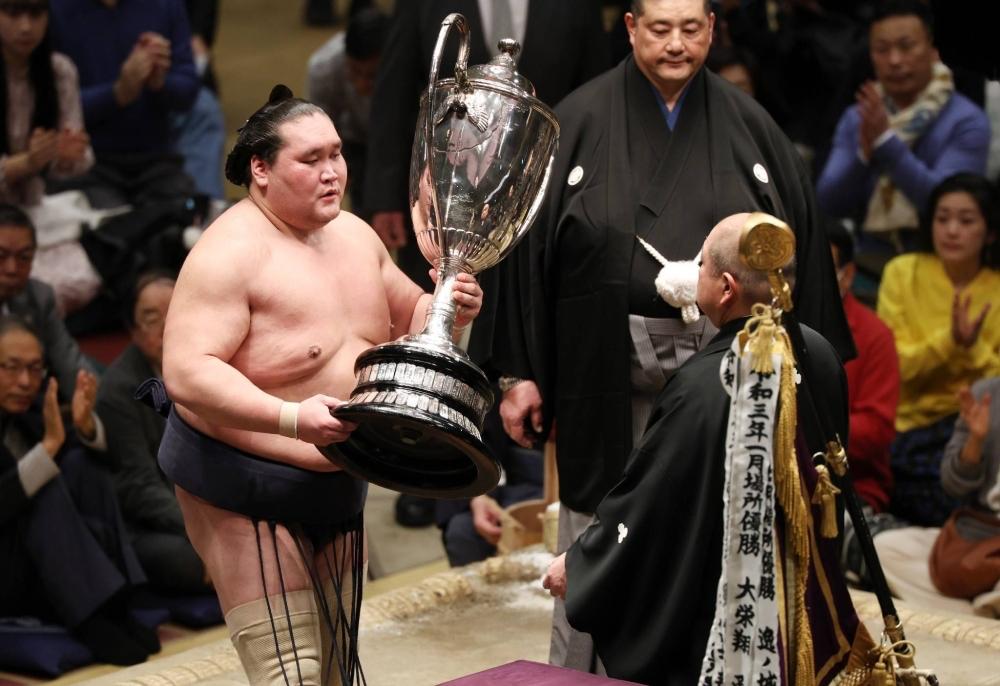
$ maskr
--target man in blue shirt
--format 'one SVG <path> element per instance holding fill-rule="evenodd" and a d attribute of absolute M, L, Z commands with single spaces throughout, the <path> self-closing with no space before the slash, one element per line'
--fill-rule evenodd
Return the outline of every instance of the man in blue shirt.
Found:
<path fill-rule="evenodd" d="M 961 171 L 984 174 L 990 136 L 989 122 L 983 110 L 955 90 L 951 71 L 941 62 L 933 41 L 932 15 L 924 3 L 914 0 L 893 0 L 882 5 L 872 21 L 870 31 L 870 55 L 877 80 L 863 84 L 857 94 L 857 103 L 844 112 L 837 127 L 831 153 L 817 183 L 817 198 L 820 208 L 830 216 L 852 218 L 863 230 L 859 247 L 862 253 L 890 253 L 913 249 L 916 243 L 919 215 L 924 212 L 931 190 L 949 176 Z"/>
<path fill-rule="evenodd" d="M 171 151 L 170 112 L 190 109 L 200 87 L 191 52 L 191 38 L 185 7 L 181 0 L 51 0 L 51 26 L 55 49 L 68 55 L 78 67 L 85 122 L 98 161 L 90 173 L 73 181 L 73 186 L 84 189 L 93 205 L 103 207 L 125 204 L 141 205 L 150 200 L 171 199 L 190 195 L 194 186 L 182 169 L 183 161 Z"/>

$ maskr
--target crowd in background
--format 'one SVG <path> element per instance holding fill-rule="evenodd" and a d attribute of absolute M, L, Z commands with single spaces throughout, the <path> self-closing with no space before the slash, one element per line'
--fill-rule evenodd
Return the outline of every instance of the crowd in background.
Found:
<path fill-rule="evenodd" d="M 144 379 L 160 375 L 163 326 L 176 272 L 202 230 L 227 205 L 221 176 L 225 134 L 211 59 L 219 4 L 213 0 L 0 0 L 0 379 L 0 617 L 30 615 L 68 627 L 101 661 L 136 663 L 160 648 L 155 634 L 134 620 L 143 587 L 166 595 L 211 593 L 211 580 L 188 542 L 172 487 L 155 463 L 164 418 L 134 399 Z M 997 178 L 1000 149 L 1000 86 L 982 64 L 938 53 L 936 38 L 954 32 L 921 1 L 725 0 L 714 4 L 717 20 L 708 66 L 760 103 L 794 143 L 813 174 L 818 212 L 824 215 L 846 314 L 859 355 L 846 364 L 852 416 L 848 453 L 869 524 L 878 536 L 914 526 L 943 528 L 932 549 L 921 549 L 940 592 L 973 600 L 995 589 L 1000 568 L 987 569 L 971 583 L 945 562 L 970 551 L 1000 547 L 1000 401 L 1000 293 Z M 329 112 L 343 140 L 352 210 L 372 224 L 387 246 L 406 252 L 405 177 L 416 114 L 392 104 L 417 95 L 427 75 L 410 5 L 396 0 L 397 22 L 369 2 L 354 1 L 344 24 L 308 61 L 308 97 Z M 540 493 L 541 468 L 493 427 L 516 481 L 503 491 L 437 510 L 450 561 L 462 564 L 491 555 L 499 534 L 500 506 Z M 565 44 L 553 59 L 577 68 L 573 74 L 534 76 L 540 97 L 553 106 L 573 88 L 616 64 L 631 50 L 621 17 L 628 3 L 579 3 L 610 20 L 578 56 Z M 117 328 L 128 332 L 129 347 L 106 369 L 81 353 L 76 337 Z M 869 582 L 849 525 L 843 562 L 860 585 Z M 330 3 L 309 3 L 305 19 L 325 24 Z M 536 48 L 525 38 L 525 60 L 530 66 Z M 414 272 L 425 281 L 426 264 L 416 257 Z"/>

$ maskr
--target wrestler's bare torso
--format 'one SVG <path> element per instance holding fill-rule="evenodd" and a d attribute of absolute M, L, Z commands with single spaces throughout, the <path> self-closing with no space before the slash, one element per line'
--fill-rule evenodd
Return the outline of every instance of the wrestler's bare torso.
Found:
<path fill-rule="evenodd" d="M 361 351 L 405 333 L 421 291 L 388 262 L 388 256 L 376 234 L 363 221 L 344 211 L 324 227 L 296 236 L 280 231 L 249 198 L 227 211 L 205 233 L 190 254 L 171 305 L 171 314 L 177 313 L 177 327 L 168 327 L 168 343 L 202 355 L 206 350 L 244 376 L 257 389 L 282 400 L 299 401 L 320 393 L 346 400 L 355 382 L 354 363 Z M 260 456 L 319 471 L 337 469 L 312 444 L 271 433 L 234 428 L 212 418 L 211 414 L 179 403 L 177 412 L 195 428 L 228 444 Z M 229 295 L 222 302 L 200 302 L 213 287 Z M 186 289 L 185 275 L 190 268 L 198 287 Z M 207 346 L 198 328 L 209 332 Z M 216 389 L 224 401 L 227 389 Z"/>

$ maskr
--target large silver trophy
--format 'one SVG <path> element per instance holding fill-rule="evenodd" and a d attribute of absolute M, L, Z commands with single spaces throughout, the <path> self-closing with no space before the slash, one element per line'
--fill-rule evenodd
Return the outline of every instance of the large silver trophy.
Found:
<path fill-rule="evenodd" d="M 494 488 L 500 477 L 499 465 L 481 439 L 481 426 L 494 398 L 487 377 L 453 341 L 456 308 L 451 289 L 460 271 L 474 274 L 500 263 L 531 226 L 545 192 L 558 139 L 559 124 L 551 110 L 534 97 L 533 85 L 516 71 L 517 42 L 508 38 L 499 43 L 500 54 L 487 64 L 467 68 L 470 29 L 464 16 L 455 13 L 443 20 L 432 60 L 428 89 L 422 100 L 412 153 L 409 188 L 411 214 L 419 248 L 426 259 L 437 269 L 438 281 L 422 332 L 366 350 L 356 361 L 357 384 L 349 401 L 335 410 L 335 416 L 360 424 L 348 441 L 322 449 L 354 475 L 398 491 L 435 497 L 470 497 Z M 451 28 L 460 30 L 461 40 L 454 79 L 437 80 L 443 49 Z"/>

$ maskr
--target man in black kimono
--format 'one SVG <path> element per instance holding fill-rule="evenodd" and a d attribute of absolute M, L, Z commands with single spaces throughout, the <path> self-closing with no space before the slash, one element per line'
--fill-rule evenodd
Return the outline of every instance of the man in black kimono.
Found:
<path fill-rule="evenodd" d="M 616 67 L 571 93 L 556 109 L 562 130 L 546 200 L 534 227 L 514 254 L 501 264 L 502 288 L 494 354 L 495 366 L 507 375 L 501 413 L 506 431 L 523 446 L 548 433 L 553 420 L 558 422 L 557 455 L 560 490 L 560 547 L 562 551 L 584 529 L 602 496 L 617 482 L 636 437 L 641 434 L 653 401 L 672 371 L 708 341 L 714 331 L 704 321 L 684 322 L 680 310 L 661 300 L 654 283 L 661 265 L 637 239 L 642 238 L 660 255 L 671 261 L 694 259 L 710 227 L 732 213 L 757 208 L 785 220 L 797 233 L 797 258 L 804 271 L 793 296 L 801 320 L 819 330 L 846 357 L 853 356 L 853 346 L 839 300 L 829 249 L 817 222 L 810 177 L 792 145 L 757 103 L 703 67 L 715 21 L 705 0 L 635 0 L 625 18 L 634 52 Z M 585 669 L 594 666 L 561 657 L 579 637 L 565 636 L 557 602 L 552 662 Z"/>
<path fill-rule="evenodd" d="M 753 303 L 771 300 L 766 276 L 740 265 L 738 251 L 740 231 L 748 214 L 727 217 L 710 234 L 703 247 L 696 301 L 720 332 L 673 375 L 656 402 L 650 424 L 629 459 L 623 478 L 598 505 L 594 522 L 571 548 L 552 563 L 543 583 L 555 596 L 565 596 L 566 614 L 574 628 L 590 633 L 608 675 L 649 684 L 698 684 L 714 615 L 723 554 L 725 463 L 730 400 L 720 378 L 720 368 L 736 334 L 744 328 Z M 818 684 L 826 683 L 863 654 L 870 640 L 859 624 L 838 568 L 835 541 L 813 532 L 808 602 Z M 834 348 L 812 329 L 802 327 L 811 362 L 804 377 L 823 392 L 813 396 L 821 405 L 817 408 L 844 437 L 847 431 L 846 378 Z M 798 451 L 807 501 L 816 484 L 806 451 Z M 781 541 L 784 527 L 772 529 L 766 524 L 755 527 Z M 782 646 L 788 647 L 789 636 L 782 634 Z M 749 509 L 737 499 L 742 514 Z"/>

